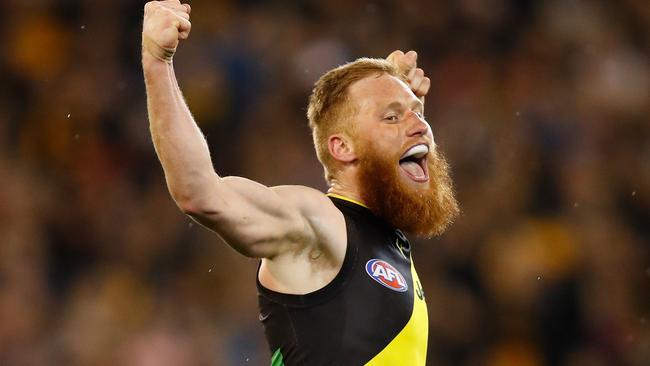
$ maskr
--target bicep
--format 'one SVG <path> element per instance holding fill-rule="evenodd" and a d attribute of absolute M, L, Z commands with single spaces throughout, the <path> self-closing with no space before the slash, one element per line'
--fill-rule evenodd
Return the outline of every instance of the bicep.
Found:
<path fill-rule="evenodd" d="M 314 235 L 313 231 L 307 220 L 293 200 L 288 200 L 273 189 L 256 182 L 240 177 L 226 177 L 217 179 L 209 192 L 198 207 L 187 213 L 198 222 L 220 235 L 229 245 L 242 254 L 249 257 L 271 258 L 281 253 L 291 250 L 298 250 L 313 241 Z"/>

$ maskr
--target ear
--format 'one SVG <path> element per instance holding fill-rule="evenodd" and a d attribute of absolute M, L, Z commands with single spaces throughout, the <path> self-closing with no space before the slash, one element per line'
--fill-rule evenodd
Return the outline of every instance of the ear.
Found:
<path fill-rule="evenodd" d="M 353 146 L 350 139 L 346 136 L 342 134 L 333 134 L 328 139 L 328 146 L 329 152 L 335 160 L 339 161 L 343 163 L 351 163 L 357 160 L 357 157 Z"/>

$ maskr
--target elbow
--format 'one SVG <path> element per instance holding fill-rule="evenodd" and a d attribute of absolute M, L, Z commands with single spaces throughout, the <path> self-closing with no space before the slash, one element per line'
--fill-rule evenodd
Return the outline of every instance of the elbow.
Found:
<path fill-rule="evenodd" d="M 185 187 L 175 187 L 169 186 L 169 192 L 177 207 L 184 213 L 191 216 L 199 215 L 202 212 L 207 210 L 207 199 L 201 195 L 194 189 L 188 189 Z"/>
<path fill-rule="evenodd" d="M 184 200 L 174 199 L 178 208 L 185 214 L 190 216 L 194 216 L 198 215 L 201 210 L 199 209 L 200 205 L 196 202 L 192 200 Z"/>
<path fill-rule="evenodd" d="M 205 179 L 194 180 L 190 183 L 186 182 L 180 182 L 173 180 L 168 180 L 168 189 L 171 196 L 179 209 L 184 213 L 191 216 L 201 216 L 217 214 L 214 198 L 217 192 L 213 191 L 215 187 L 207 184 Z"/>
<path fill-rule="evenodd" d="M 173 189 L 169 186 L 169 192 L 173 200 L 178 208 L 184 213 L 188 215 L 195 212 L 199 206 L 199 203 L 197 199 L 191 195 L 181 191 Z"/>
<path fill-rule="evenodd" d="M 206 200 L 200 199 L 175 199 L 176 204 L 181 211 L 185 214 L 194 217 L 198 217 L 213 216 L 219 213 L 215 208 L 208 204 Z"/>

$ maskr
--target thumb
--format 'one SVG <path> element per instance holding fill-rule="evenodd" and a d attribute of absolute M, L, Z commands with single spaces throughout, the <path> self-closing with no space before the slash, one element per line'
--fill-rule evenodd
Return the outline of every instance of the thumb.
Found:
<path fill-rule="evenodd" d="M 178 33 L 178 38 L 181 39 L 187 39 L 189 35 L 191 29 L 191 25 L 190 21 L 182 17 L 178 17 L 178 19 L 174 20 L 173 24 L 176 29 L 177 29 Z"/>

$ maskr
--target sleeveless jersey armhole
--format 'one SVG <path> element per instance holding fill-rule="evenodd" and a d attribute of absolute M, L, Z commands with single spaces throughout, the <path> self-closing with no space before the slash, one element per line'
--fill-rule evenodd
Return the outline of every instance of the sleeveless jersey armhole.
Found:
<path fill-rule="evenodd" d="M 358 255 L 358 249 L 355 245 L 351 245 L 349 240 L 351 224 L 344 215 L 346 230 L 346 250 L 343 262 L 339 271 L 332 281 L 323 287 L 312 292 L 302 295 L 288 294 L 274 291 L 267 288 L 262 285 L 259 280 L 259 272 L 261 265 L 261 260 L 259 261 L 256 273 L 256 283 L 259 295 L 264 297 L 273 302 L 291 307 L 299 307 L 303 308 L 317 305 L 328 301 L 346 285 L 350 273 L 355 266 Z"/>

